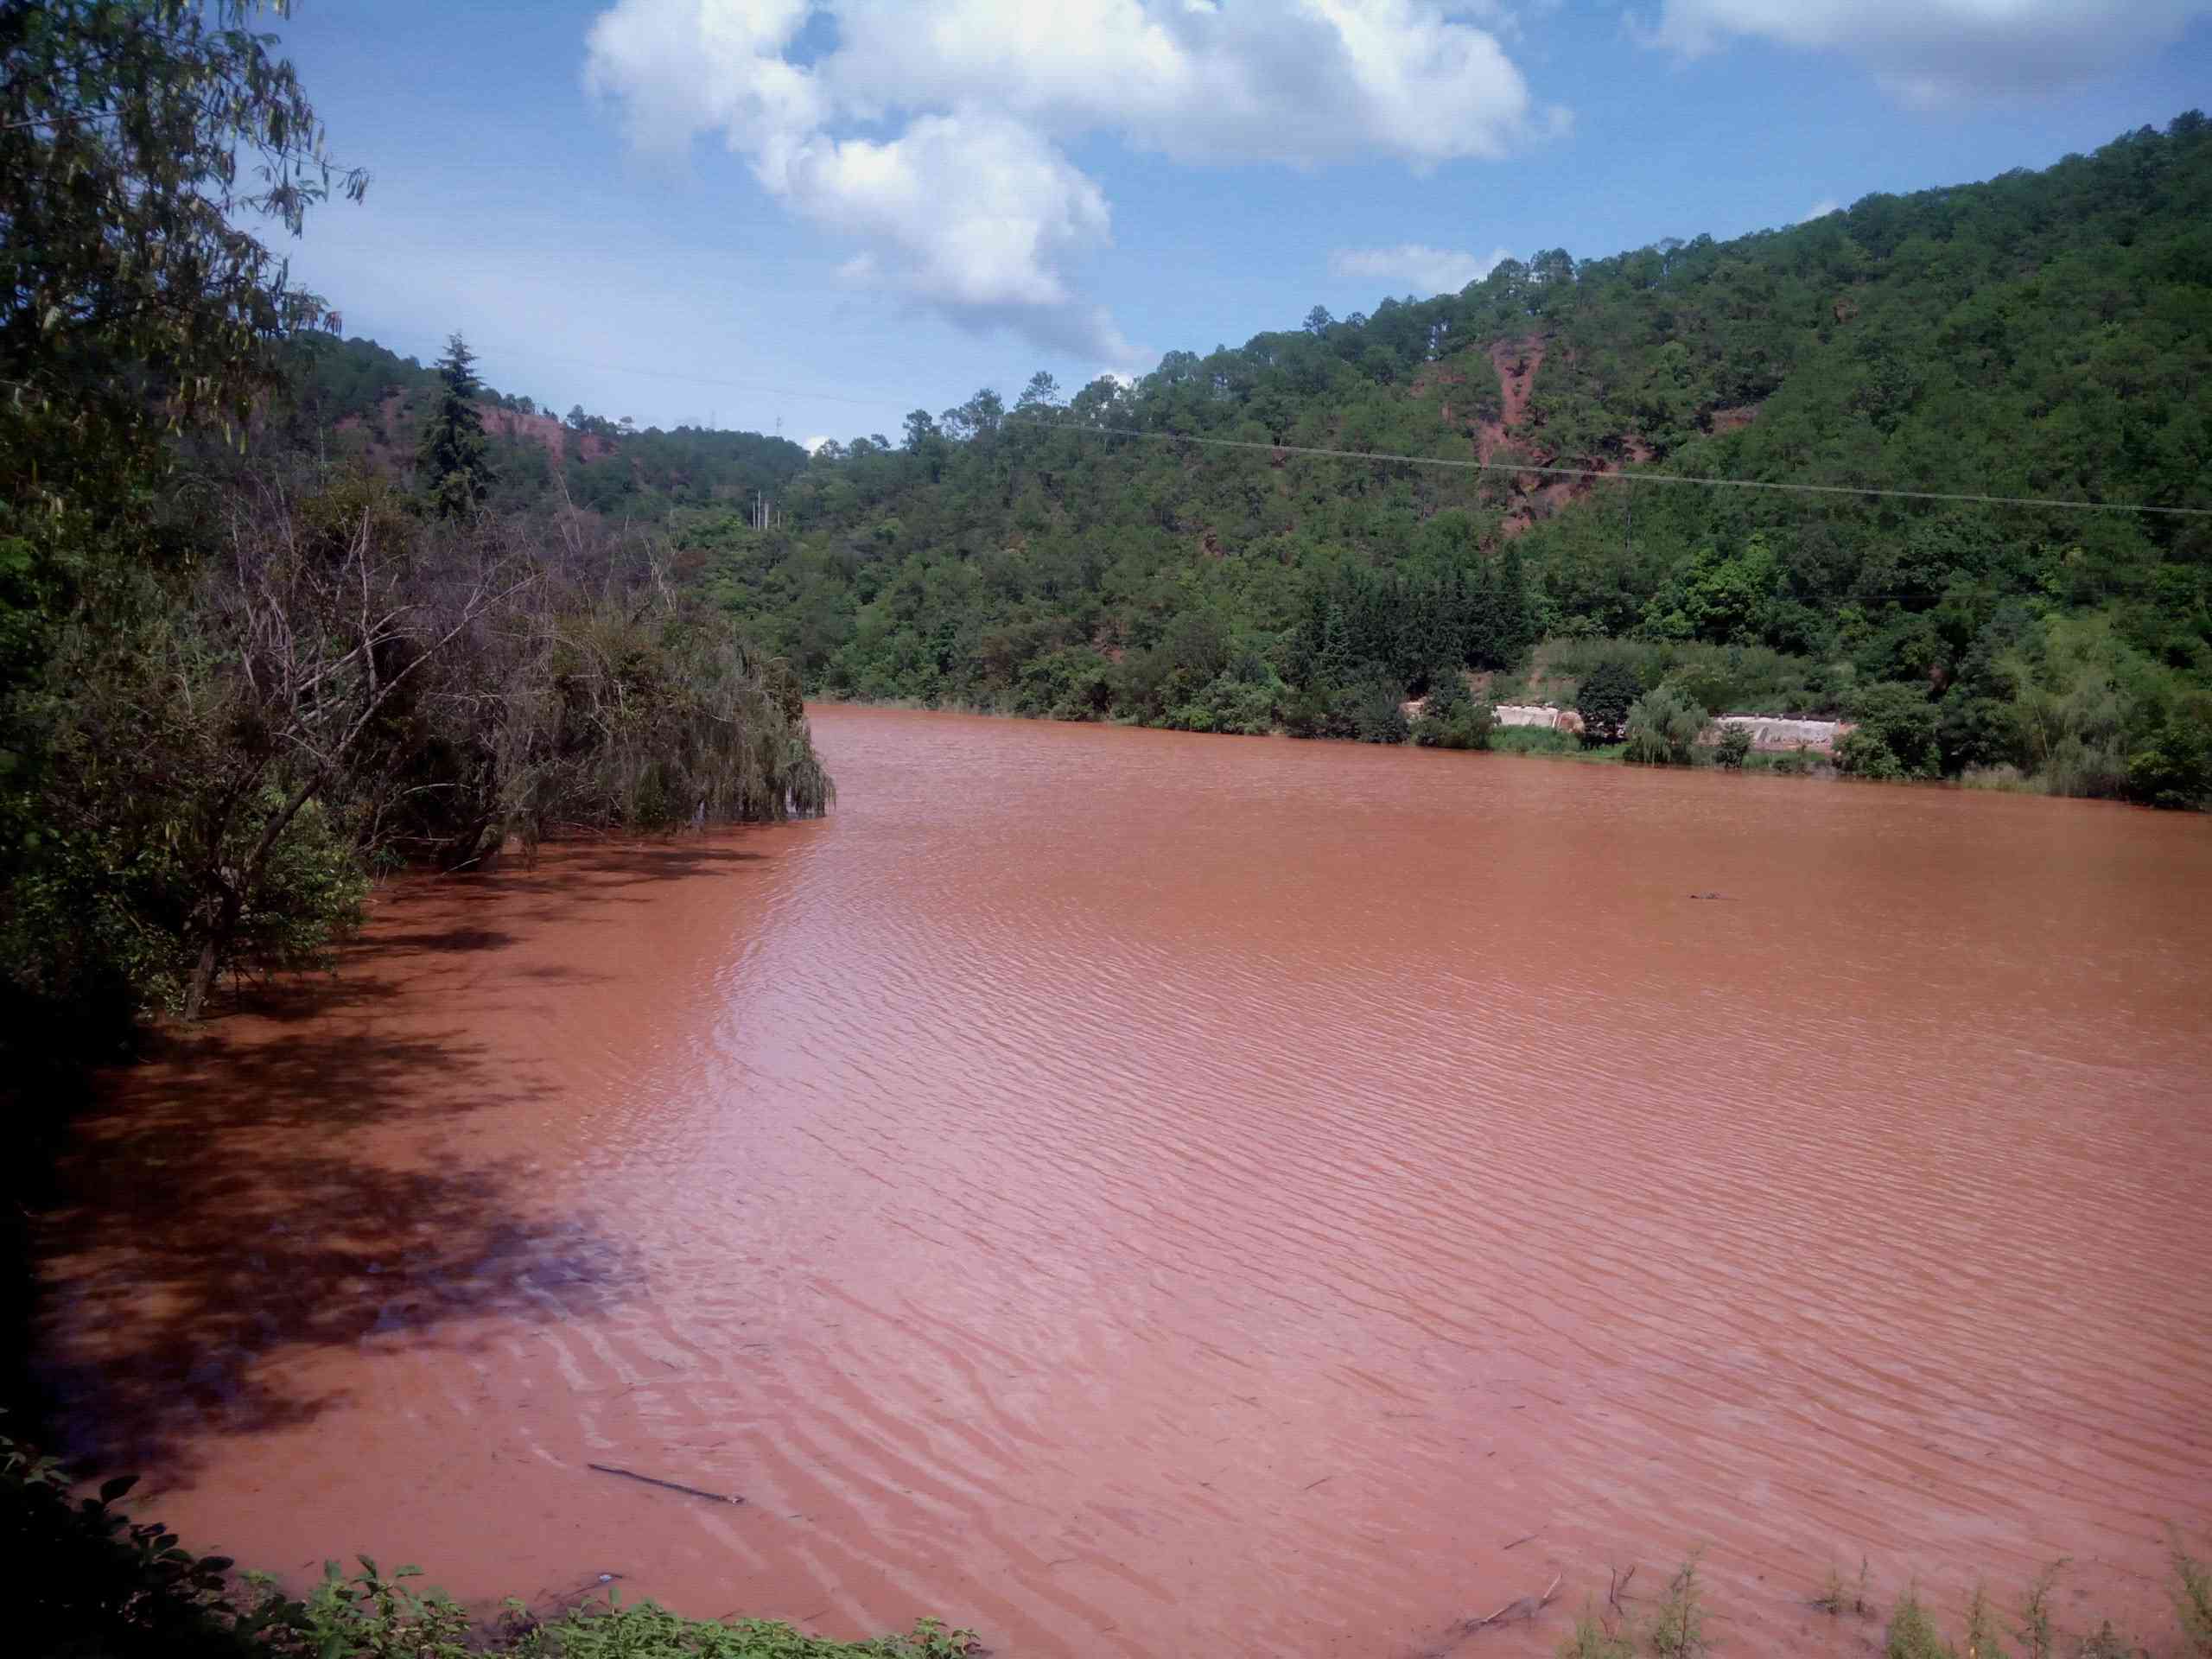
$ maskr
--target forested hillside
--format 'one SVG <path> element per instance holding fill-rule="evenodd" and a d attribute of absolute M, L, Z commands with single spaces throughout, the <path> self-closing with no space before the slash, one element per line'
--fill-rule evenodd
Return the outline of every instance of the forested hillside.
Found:
<path fill-rule="evenodd" d="M 1579 263 L 1560 250 L 1502 265 L 1458 295 L 1399 301 L 1199 354 L 1178 351 L 1134 386 L 1102 379 L 1068 396 L 1040 373 L 1010 410 L 990 391 L 902 430 L 826 447 L 782 493 L 785 520 L 763 533 L 734 510 L 690 513 L 682 539 L 709 559 L 719 597 L 821 693 L 1209 728 L 1402 735 L 1382 710 L 1462 667 L 1491 672 L 1493 689 L 1572 692 L 1574 668 L 1614 658 L 1708 710 L 1855 714 L 1873 735 L 1849 763 L 1872 773 L 2023 775 L 2061 791 L 2201 803 L 2212 782 L 2212 518 L 1562 479 L 1513 466 L 2212 509 L 2212 144 L 2195 112 L 2040 172 L 1859 203 L 1813 222 L 1722 243 L 1706 236 Z M 1503 464 L 1495 471 L 1300 456 L 1277 445 Z M 1257 448 L 1204 448 L 1178 436 L 1242 441 Z"/>
<path fill-rule="evenodd" d="M 534 509 L 561 491 L 575 506 L 615 517 L 659 518 L 674 509 L 748 502 L 756 493 L 772 496 L 808 463 L 806 450 L 782 437 L 686 426 L 667 431 L 588 412 L 577 404 L 563 417 L 531 397 L 483 389 L 480 398 L 486 430 L 490 503 L 495 510 Z M 269 404 L 263 446 L 313 455 L 323 464 L 359 462 L 384 471 L 411 466 L 416 437 L 442 384 L 437 372 L 366 340 L 308 333 L 289 341 L 287 394 Z"/>

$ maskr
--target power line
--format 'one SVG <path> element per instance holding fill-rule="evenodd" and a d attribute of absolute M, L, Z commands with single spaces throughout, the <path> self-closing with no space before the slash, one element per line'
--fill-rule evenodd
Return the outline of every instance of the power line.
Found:
<path fill-rule="evenodd" d="M 1607 481 L 1732 488 L 1778 493 L 2082 512 L 2132 512 L 2187 518 L 2212 518 L 2212 508 L 1999 495 L 1986 493 L 1944 492 L 1743 479 L 1719 476 L 1575 467 L 1312 447 L 1047 420 L 1015 414 L 1007 416 L 1007 423 L 1034 426 L 1044 429 L 1307 457 L 1435 467 L 1460 470 Z M 881 409 L 883 401 L 753 380 L 701 376 L 532 352 L 539 360 L 702 385 L 767 392 L 778 395 Z"/>
<path fill-rule="evenodd" d="M 2212 508 L 2094 501 L 1752 480 L 1717 476 L 1574 467 L 1319 448 L 1050 421 L 1014 416 L 1007 422 L 1054 430 L 1304 456 L 1447 467 L 1455 469 L 1624 482 L 1728 487 L 1772 492 L 2078 511 L 2152 513 L 2173 516 L 2212 518 Z"/>

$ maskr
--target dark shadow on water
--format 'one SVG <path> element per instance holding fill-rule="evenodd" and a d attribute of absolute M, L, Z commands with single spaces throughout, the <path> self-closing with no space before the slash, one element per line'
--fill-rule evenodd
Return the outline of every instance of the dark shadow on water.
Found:
<path fill-rule="evenodd" d="M 410 963 L 456 956 L 496 959 L 525 930 L 599 906 L 633 903 L 626 887 L 735 873 L 773 855 L 730 845 L 728 837 L 552 846 L 537 863 L 413 883 L 392 892 L 375 925 L 340 952 L 335 969 L 233 990 L 219 1019 L 152 1042 L 143 1062 L 101 1078 L 58 1172 L 57 1200 L 35 1224 L 47 1277 L 33 1370 L 39 1411 L 60 1430 L 59 1449 L 91 1471 L 143 1471 L 157 1480 L 190 1472 L 193 1442 L 308 1423 L 335 1402 L 284 1363 L 312 1350 L 344 1345 L 367 1356 L 427 1346 L 466 1348 L 497 1323 L 587 1321 L 643 1293 L 645 1273 L 632 1249 L 592 1217 L 532 1205 L 532 1147 L 496 1156 L 456 1152 L 446 1133 L 490 1108 L 513 1108 L 549 1093 L 531 1062 L 487 1047 L 407 988 Z M 609 976 L 559 963 L 495 969 L 542 983 L 591 985 Z M 79 1352 L 65 1361 L 54 1332 L 77 1332 Z"/>
<path fill-rule="evenodd" d="M 431 951 L 498 951 L 510 941 L 495 928 L 375 934 L 345 953 L 334 975 L 305 976 L 249 998 L 250 1020 L 224 1019 L 158 1046 L 143 1064 L 111 1077 L 105 1100 L 85 1114 L 60 1173 L 60 1202 L 39 1224 L 48 1281 L 35 1375 L 66 1455 L 90 1471 L 143 1471 L 156 1481 L 190 1472 L 194 1440 L 306 1424 L 335 1402 L 283 1363 L 308 1350 L 340 1344 L 368 1356 L 431 1345 L 465 1350 L 494 1323 L 588 1321 L 641 1293 L 645 1274 L 633 1250 L 593 1217 L 531 1205 L 531 1148 L 495 1156 L 457 1152 L 444 1132 L 486 1109 L 525 1103 L 547 1093 L 527 1064 L 499 1057 L 372 971 L 377 958 Z M 65 1363 L 52 1333 L 64 1325 L 90 1347 Z"/>

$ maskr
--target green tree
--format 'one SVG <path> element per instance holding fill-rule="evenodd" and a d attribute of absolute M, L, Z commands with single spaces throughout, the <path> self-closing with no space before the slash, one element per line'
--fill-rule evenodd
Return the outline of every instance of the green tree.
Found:
<path fill-rule="evenodd" d="M 1584 677 L 1577 691 L 1576 711 L 1583 721 L 1583 741 L 1592 747 L 1621 741 L 1631 708 L 1644 693 L 1641 677 L 1632 664 L 1614 658 L 1602 663 Z"/>
<path fill-rule="evenodd" d="M 1499 558 L 1493 649 L 1498 667 L 1512 668 L 1517 665 L 1536 639 L 1535 614 L 1521 552 L 1514 542 L 1508 542 Z"/>
<path fill-rule="evenodd" d="M 487 444 L 479 402 L 485 391 L 474 372 L 475 358 L 459 332 L 449 335 L 446 353 L 435 366 L 441 385 L 417 452 L 418 482 L 438 515 L 449 518 L 464 517 L 481 506 L 492 480 Z"/>
<path fill-rule="evenodd" d="M 1663 685 L 1644 694 L 1630 706 L 1624 722 L 1625 759 L 1634 762 L 1656 765 L 1689 765 L 1693 758 L 1695 745 L 1707 722 L 1703 709 L 1669 686 Z"/>
<path fill-rule="evenodd" d="M 0 399 L 0 918 L 16 1015 L 34 1021 L 24 1040 L 51 1048 L 54 1016 L 108 1005 L 107 989 L 140 982 L 132 892 L 169 824 L 144 801 L 115 817 L 68 826 L 61 804 L 85 780 L 54 760 L 60 734 L 92 687 L 81 677 L 87 664 L 143 662 L 168 629 L 168 609 L 190 544 L 155 512 L 156 492 L 175 460 L 174 436 L 219 419 L 236 431 L 284 381 L 286 341 L 337 320 L 321 299 L 289 283 L 283 261 L 254 233 L 257 219 L 296 235 L 310 208 L 336 191 L 358 199 L 366 175 L 335 168 L 290 64 L 273 57 L 252 0 L 51 0 L 37 3 L 0 4 L 0 374 L 9 394 Z M 180 695 L 175 680 L 148 686 L 159 705 Z M 108 747 L 92 758 L 116 765 L 142 758 Z"/>

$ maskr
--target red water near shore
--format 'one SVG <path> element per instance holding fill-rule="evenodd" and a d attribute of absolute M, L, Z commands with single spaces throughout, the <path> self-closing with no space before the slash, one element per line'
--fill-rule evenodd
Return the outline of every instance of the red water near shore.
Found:
<path fill-rule="evenodd" d="M 1633 1560 L 1639 1590 L 1701 1542 L 1724 1653 L 1859 1651 L 1867 1630 L 1803 1609 L 1833 1560 L 1948 1602 L 2071 1555 L 2060 1612 L 2162 1630 L 2164 1527 L 2212 1528 L 2212 825 L 2082 803 L 829 709 L 816 718 L 842 803 L 831 820 L 702 841 L 556 851 L 533 870 L 395 887 L 337 972 L 121 1078 L 86 1136 L 76 1208 L 54 1224 L 53 1366 L 89 1451 L 150 1474 L 149 1508 L 200 1544 L 294 1574 L 348 1551 L 418 1561 L 459 1595 L 556 1598 L 609 1573 L 691 1613 L 772 1612 L 849 1635 L 940 1611 L 1013 1655 L 1455 1652 L 1459 1621 L 1563 1578 L 1543 1621 L 1467 1637 L 1467 1651 L 1548 1651 L 1574 1607 Z M 596 1461 L 747 1497 L 733 1509 L 591 1472 Z"/>

